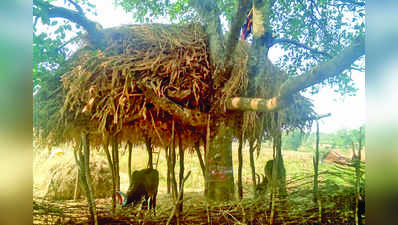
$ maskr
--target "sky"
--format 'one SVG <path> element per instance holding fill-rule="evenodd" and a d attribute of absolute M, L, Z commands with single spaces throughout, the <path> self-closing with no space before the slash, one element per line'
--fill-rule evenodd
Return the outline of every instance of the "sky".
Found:
<path fill-rule="evenodd" d="M 304 94 L 308 98 L 312 99 L 315 107 L 315 111 L 319 114 L 331 113 L 331 116 L 320 121 L 320 132 L 325 133 L 329 133 L 334 132 L 340 129 L 356 129 L 365 123 L 366 119 L 365 90 L 365 72 L 354 71 L 352 76 L 355 86 L 358 90 L 356 96 L 341 96 L 330 88 L 326 87 L 322 88 L 318 94 L 314 95 Z M 98 22 L 105 28 L 135 23 L 132 17 L 132 13 L 126 13 L 120 6 L 116 8 L 113 4 L 113 1 L 97 1 L 95 3 L 98 16 L 91 15 L 87 15 L 88 18 Z M 271 61 L 276 61 L 276 58 L 284 52 L 278 51 L 270 51 L 270 56 Z M 60 6 L 64 6 L 63 1 L 58 1 Z M 313 131 L 316 129 L 313 126 Z"/>

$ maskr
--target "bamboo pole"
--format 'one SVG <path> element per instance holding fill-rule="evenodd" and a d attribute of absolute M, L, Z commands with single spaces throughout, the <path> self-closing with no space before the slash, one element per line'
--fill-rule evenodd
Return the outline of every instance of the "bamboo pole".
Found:
<path fill-rule="evenodd" d="M 170 175 L 171 173 L 170 169 L 171 165 L 170 158 L 170 148 L 168 145 L 165 149 L 165 157 L 167 164 L 167 193 L 170 194 L 171 192 L 171 179 Z"/>
<path fill-rule="evenodd" d="M 322 210 L 321 203 L 319 197 L 319 193 L 318 189 L 319 183 L 318 185 L 319 167 L 319 123 L 317 119 L 316 121 L 316 147 L 315 154 L 313 159 L 314 171 L 314 177 L 313 196 L 313 200 L 318 206 L 318 222 L 321 223 L 322 221 Z"/>
<path fill-rule="evenodd" d="M 243 199 L 243 191 L 242 178 L 243 160 L 242 152 L 243 144 L 243 131 L 241 135 L 239 135 L 238 158 L 238 194 L 240 199 Z"/>
<path fill-rule="evenodd" d="M 111 171 L 112 177 L 112 214 L 115 215 L 116 211 L 116 176 L 115 169 L 113 165 L 113 161 L 109 150 L 109 136 L 108 134 L 104 134 L 103 137 L 103 147 L 106 154 L 108 163 Z"/>
<path fill-rule="evenodd" d="M 205 181 L 206 178 L 206 169 L 204 161 L 202 155 L 200 151 L 200 144 L 198 140 L 195 144 L 194 149 L 197 154 L 200 165 L 202 172 L 202 174 Z M 204 187 L 204 192 L 206 192 L 206 184 Z"/>
<path fill-rule="evenodd" d="M 173 119 L 172 126 L 172 138 L 171 155 L 171 174 L 172 192 L 173 198 L 176 202 L 177 200 L 178 195 L 177 190 L 177 186 L 175 174 L 176 155 L 175 150 L 175 126 L 174 121 Z"/>
<path fill-rule="evenodd" d="M 355 184 L 356 188 L 355 203 L 355 221 L 356 225 L 362 224 L 362 222 L 359 213 L 359 201 L 362 200 L 360 194 L 360 187 L 361 173 L 360 168 L 361 164 L 361 160 L 362 140 L 362 126 L 359 131 L 358 144 L 359 144 L 358 149 L 358 154 L 355 154 L 355 151 L 354 146 L 353 144 L 354 158 L 354 162 L 356 179 Z"/>
<path fill-rule="evenodd" d="M 115 173 L 115 178 L 116 190 L 120 190 L 120 181 L 119 164 L 119 153 L 117 136 L 116 135 L 112 135 L 111 142 L 112 147 L 113 165 Z"/>
<path fill-rule="evenodd" d="M 314 174 L 313 196 L 313 202 L 317 204 L 318 208 L 318 222 L 322 224 L 322 207 L 321 202 L 319 198 L 319 184 L 318 180 L 319 174 L 319 138 L 320 140 L 319 133 L 319 120 L 323 118 L 331 116 L 331 113 L 320 115 L 313 119 L 316 121 L 316 145 L 315 154 L 313 158 Z"/>
<path fill-rule="evenodd" d="M 179 150 L 179 160 L 180 164 L 179 173 L 179 203 L 180 203 L 178 211 L 180 216 L 183 211 L 183 199 L 184 193 L 183 188 L 184 170 L 184 152 L 182 140 L 180 132 L 179 134 L 178 132 Z"/>
<path fill-rule="evenodd" d="M 254 152 L 255 148 L 254 147 L 254 138 L 252 137 L 250 137 L 249 144 L 250 163 L 250 165 L 252 178 L 253 188 L 253 197 L 256 197 L 256 178 L 255 173 L 256 175 L 255 169 Z"/>
<path fill-rule="evenodd" d="M 128 173 L 129 183 L 129 187 L 131 186 L 132 182 L 132 170 L 131 166 L 132 156 L 132 144 L 129 140 L 127 144 L 128 144 Z"/>
<path fill-rule="evenodd" d="M 82 143 L 84 151 L 84 167 L 85 175 L 87 180 L 88 200 L 90 202 L 89 206 L 90 206 L 95 225 L 98 225 L 98 222 L 96 208 L 94 194 L 94 192 L 92 184 L 92 180 L 90 172 L 89 163 L 90 157 L 89 140 L 86 133 L 82 133 Z"/>

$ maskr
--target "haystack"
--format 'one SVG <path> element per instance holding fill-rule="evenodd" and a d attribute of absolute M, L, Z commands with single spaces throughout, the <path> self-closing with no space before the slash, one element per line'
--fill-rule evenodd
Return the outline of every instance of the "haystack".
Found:
<path fill-rule="evenodd" d="M 75 163 L 72 157 L 66 157 L 62 156 L 65 160 L 57 160 L 58 163 L 49 164 L 50 166 L 48 175 L 41 174 L 41 176 L 48 176 L 48 179 L 46 179 L 46 188 L 45 192 L 42 197 L 44 197 L 55 200 L 66 200 L 73 199 L 76 191 L 77 197 L 78 198 L 82 196 L 82 191 L 80 188 L 79 184 L 76 184 L 77 168 Z M 93 181 L 94 195 L 97 198 L 106 198 L 111 196 L 112 184 L 111 172 L 107 163 L 106 160 L 100 157 L 95 157 L 90 163 L 90 168 L 92 176 Z"/>
<path fill-rule="evenodd" d="M 325 162 L 330 163 L 334 163 L 342 165 L 350 165 L 352 161 L 349 157 L 344 155 L 337 150 L 330 150 L 326 155 L 324 161 Z"/>

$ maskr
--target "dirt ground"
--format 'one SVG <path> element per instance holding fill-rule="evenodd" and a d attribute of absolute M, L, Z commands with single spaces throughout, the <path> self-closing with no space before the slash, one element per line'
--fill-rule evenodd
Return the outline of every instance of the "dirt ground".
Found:
<path fill-rule="evenodd" d="M 242 202 L 234 201 L 224 204 L 206 204 L 204 196 L 202 192 L 184 192 L 184 208 L 181 220 L 181 224 L 268 224 L 270 216 L 270 202 L 267 195 L 265 198 L 255 200 L 247 196 Z M 321 196 L 322 208 L 322 223 L 318 223 L 318 208 L 312 203 L 311 192 L 291 192 L 285 201 L 276 200 L 276 212 L 274 224 L 355 224 L 352 207 L 352 196 L 335 196 L 331 198 L 325 194 Z M 166 224 L 174 206 L 172 200 L 167 193 L 159 193 L 157 198 L 156 217 L 151 211 L 145 210 L 140 210 L 139 207 L 123 209 L 117 208 L 115 216 L 111 216 L 111 199 L 96 199 L 99 224 L 109 224 L 113 225 L 132 224 Z M 43 199 L 34 199 L 33 206 L 33 224 L 89 224 L 88 220 L 89 214 L 87 206 L 87 201 L 81 200 L 48 201 Z M 170 224 L 176 224 L 174 217 Z"/>
<path fill-rule="evenodd" d="M 78 224 L 88 220 L 89 213 L 87 206 L 87 201 L 82 199 L 78 200 L 69 200 L 51 201 L 43 199 L 34 199 L 33 204 L 33 224 L 41 225 L 44 224 Z M 166 223 L 167 219 L 173 208 L 173 202 L 167 193 L 159 193 L 157 197 L 157 215 L 155 216 L 150 211 L 140 211 L 138 206 L 127 211 L 122 211 L 117 207 L 117 215 L 115 219 L 119 218 L 121 223 L 114 221 L 114 223 L 110 221 L 105 222 L 101 224 L 129 224 L 122 221 L 127 222 L 128 220 L 128 213 L 139 216 L 144 220 L 158 221 L 161 224 Z M 189 217 L 192 212 L 192 209 L 205 204 L 205 199 L 202 192 L 184 192 L 184 206 L 185 204 L 184 213 L 184 217 Z M 105 199 L 95 199 L 96 202 L 98 217 L 104 220 L 111 217 L 111 198 L 107 198 Z M 125 216 L 127 219 L 121 219 Z"/>

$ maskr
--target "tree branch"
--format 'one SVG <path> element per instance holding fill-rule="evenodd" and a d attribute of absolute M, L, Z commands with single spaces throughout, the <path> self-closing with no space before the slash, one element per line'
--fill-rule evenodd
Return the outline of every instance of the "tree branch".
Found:
<path fill-rule="evenodd" d="M 156 106 L 179 119 L 184 123 L 188 124 L 192 126 L 205 126 L 206 124 L 205 122 L 207 118 L 207 114 L 199 111 L 184 108 L 165 97 L 161 97 L 157 96 L 155 92 L 149 87 L 148 87 L 143 83 L 138 83 L 139 88 L 140 88 L 145 96 Z"/>
<path fill-rule="evenodd" d="M 35 29 L 39 18 L 39 16 L 35 16 L 33 24 L 33 28 Z"/>
<path fill-rule="evenodd" d="M 285 105 L 279 101 L 279 98 L 275 97 L 269 99 L 259 98 L 234 97 L 233 98 L 227 99 L 226 104 L 227 109 L 231 110 L 246 111 L 266 112 L 275 111 L 279 108 L 280 105 Z"/>
<path fill-rule="evenodd" d="M 328 78 L 336 76 L 342 73 L 345 69 L 349 69 L 354 62 L 365 53 L 365 39 L 364 35 L 359 35 L 350 46 L 345 48 L 341 53 L 330 60 L 320 65 L 315 67 L 301 76 L 290 78 L 281 85 L 278 96 L 269 99 L 257 98 L 246 98 L 236 97 L 227 99 L 226 103 L 227 109 L 231 110 L 250 111 L 264 112 L 275 111 L 289 104 L 291 95 L 315 84 L 319 83 Z"/>
<path fill-rule="evenodd" d="M 235 15 L 232 19 L 231 28 L 230 27 L 230 32 L 227 43 L 226 44 L 226 48 L 225 60 L 224 60 L 226 68 L 227 74 L 231 71 L 233 66 L 232 63 L 232 56 L 234 52 L 238 42 L 240 33 L 240 29 L 244 22 L 247 13 L 250 7 L 250 1 L 246 0 L 239 0 L 238 5 L 236 9 L 237 10 Z"/>
<path fill-rule="evenodd" d="M 46 10 L 48 18 L 63 18 L 82 26 L 86 30 L 88 34 L 88 38 L 91 44 L 92 44 L 97 48 L 104 48 L 105 44 L 104 34 L 103 34 L 101 25 L 95 22 L 88 19 L 85 15 L 80 13 L 80 11 L 76 11 L 68 9 L 61 7 L 54 6 L 46 2 L 40 2 L 37 0 L 33 0 L 33 4 L 42 10 Z M 34 13 L 34 16 L 42 16 L 38 13 Z"/>
<path fill-rule="evenodd" d="M 68 0 L 69 3 L 72 4 L 81 15 L 84 15 L 83 8 L 82 10 L 81 6 L 74 1 L 72 0 Z"/>
<path fill-rule="evenodd" d="M 361 56 L 365 53 L 365 39 L 364 35 L 360 35 L 360 36 L 356 38 L 350 46 L 345 48 L 341 53 L 330 60 L 320 65 L 315 67 L 309 71 L 304 74 L 300 76 L 295 77 L 288 80 L 282 85 L 279 95 L 282 97 L 289 95 L 304 89 L 320 82 L 330 77 L 336 76 L 340 74 L 346 69 L 349 69 L 352 64 Z"/>
<path fill-rule="evenodd" d="M 323 118 L 330 117 L 331 115 L 331 113 L 326 113 L 328 114 L 322 114 L 317 116 L 312 119 L 316 120 L 319 120 Z"/>
<path fill-rule="evenodd" d="M 328 53 L 317 50 L 318 49 L 311 48 L 306 45 L 292 40 L 286 39 L 273 39 L 271 47 L 272 46 L 276 44 L 285 44 L 283 43 L 294 45 L 300 48 L 303 48 L 315 54 L 320 55 L 327 56 L 325 57 L 331 58 L 331 57 Z"/>
<path fill-rule="evenodd" d="M 347 3 L 358 6 L 362 7 L 365 6 L 365 2 L 358 2 L 354 0 L 339 0 L 340 2 Z"/>
<path fill-rule="evenodd" d="M 190 0 L 189 4 L 194 8 L 195 8 L 202 20 L 205 25 L 205 30 L 208 35 L 209 46 L 210 52 L 210 56 L 212 63 L 212 65 L 216 65 L 221 64 L 220 59 L 222 59 L 221 55 L 220 55 L 223 51 L 222 44 L 223 40 L 223 36 L 221 24 L 219 17 L 220 15 L 220 11 L 215 1 L 211 0 Z"/>

